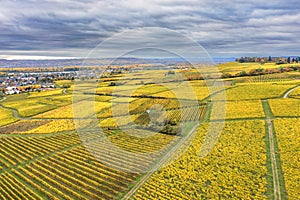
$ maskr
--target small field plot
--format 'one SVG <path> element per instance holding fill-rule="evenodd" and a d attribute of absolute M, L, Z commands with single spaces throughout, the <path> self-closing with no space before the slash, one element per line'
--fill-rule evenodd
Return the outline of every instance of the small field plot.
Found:
<path fill-rule="evenodd" d="M 0 133 L 3 134 L 18 134 L 27 132 L 38 127 L 48 123 L 51 121 L 49 120 L 23 120 L 4 126 L 0 127 Z"/>
<path fill-rule="evenodd" d="M 111 96 L 107 96 L 93 95 L 95 96 L 90 99 L 92 100 L 102 102 L 107 102 L 115 98 Z"/>
<path fill-rule="evenodd" d="M 51 122 L 47 123 L 36 128 L 30 130 L 24 133 L 29 134 L 42 134 L 57 133 L 62 132 L 75 130 L 76 128 L 75 124 L 74 124 L 73 120 L 67 119 L 62 119 L 58 120 L 51 120 Z"/>
<path fill-rule="evenodd" d="M 181 99 L 194 100 L 201 100 L 209 96 L 210 95 L 209 88 L 205 86 L 196 86 L 191 85 L 187 82 L 183 83 L 185 84 L 181 84 L 176 87 L 172 88 L 168 91 L 164 91 L 156 94 L 154 96 L 169 98 Z"/>
<path fill-rule="evenodd" d="M 115 129 L 121 126 L 123 126 L 134 123 L 134 120 L 139 116 L 137 115 L 127 115 L 123 116 L 117 116 L 104 119 L 100 121 L 99 126 L 103 128 L 113 128 Z"/>
<path fill-rule="evenodd" d="M 241 101 L 227 101 L 225 104 L 220 102 L 215 102 L 213 105 L 217 107 L 226 106 L 226 118 L 224 119 L 230 119 L 249 118 L 261 118 L 265 116 L 263 110 L 262 104 L 260 100 L 245 100 Z M 215 120 L 220 119 L 220 116 L 219 109 L 213 109 L 211 115 L 211 120 Z"/>
<path fill-rule="evenodd" d="M 55 109 L 48 112 L 43 113 L 39 115 L 34 116 L 34 118 L 47 118 L 58 119 L 69 118 L 67 119 L 76 118 L 81 118 L 90 117 L 90 116 L 95 114 L 108 107 L 112 104 L 108 102 L 88 101 L 82 101 L 73 104 Z"/>
<path fill-rule="evenodd" d="M 2 126 L 8 124 L 9 124 L 18 120 L 18 118 L 17 120 L 14 116 L 13 118 L 13 112 L 5 109 L 4 108 L 0 108 L 0 126 Z"/>
<path fill-rule="evenodd" d="M 226 99 L 229 100 L 256 100 L 261 99 L 276 98 L 280 97 L 289 89 L 293 87 L 297 84 L 296 82 L 292 82 L 286 81 L 288 82 L 280 83 L 250 83 L 238 84 L 234 87 L 227 90 L 226 91 Z"/>
<path fill-rule="evenodd" d="M 159 83 L 157 84 L 152 84 L 139 86 L 135 91 L 134 90 L 132 94 L 133 96 L 138 95 L 138 96 L 141 95 L 151 95 L 166 91 L 170 90 L 170 88 L 163 85 L 164 84 L 160 85 Z"/>
<path fill-rule="evenodd" d="M 199 106 L 201 107 L 196 106 L 198 107 L 189 107 L 180 109 L 176 109 L 167 111 L 167 119 L 172 120 L 174 120 L 178 122 L 197 121 L 199 121 L 202 117 L 204 114 L 205 110 L 205 106 Z"/>
<path fill-rule="evenodd" d="M 276 133 L 281 162 L 287 194 L 289 199 L 298 199 L 300 195 L 300 159 L 299 161 L 300 155 L 300 119 L 298 118 L 296 119 L 276 119 L 274 124 Z"/>
<path fill-rule="evenodd" d="M 124 95 L 131 96 L 135 91 L 136 90 L 140 87 L 146 87 L 144 86 L 133 85 L 127 84 L 123 84 L 125 85 L 109 86 L 105 87 L 108 88 L 113 88 L 113 90 L 111 92 L 112 94 L 117 95 Z M 99 91 L 100 87 L 99 90 L 97 87 L 97 91 Z M 113 84 L 113 82 L 110 83 Z M 103 90 L 105 88 L 104 86 Z M 116 84 L 118 84 L 117 82 Z"/>
<path fill-rule="evenodd" d="M 140 130 L 139 129 L 140 133 L 137 133 L 138 129 L 132 129 L 134 130 L 130 130 L 126 131 L 129 133 L 121 133 L 117 135 L 113 135 L 109 137 L 110 141 L 115 145 L 118 147 L 130 152 L 139 153 L 157 153 L 157 151 L 163 150 L 174 141 L 176 141 L 177 137 L 178 136 L 174 136 L 148 131 Z M 138 136 L 143 135 L 143 138 Z M 149 134 L 148 136 L 145 134 Z"/>
<path fill-rule="evenodd" d="M 270 99 L 268 101 L 272 111 L 273 115 L 277 117 L 290 117 L 288 116 L 295 117 L 299 117 L 300 115 L 300 99 Z M 300 127 L 300 124 L 299 125 Z"/>
<path fill-rule="evenodd" d="M 72 103 L 72 95 L 70 94 L 59 94 L 61 95 L 56 95 L 43 97 L 39 98 L 39 102 L 49 105 L 63 106 L 68 105 Z"/>
<path fill-rule="evenodd" d="M 71 88 L 74 84 L 75 83 L 71 80 L 58 80 L 60 81 L 55 81 L 55 84 L 59 86 L 60 87 L 67 86 L 71 86 Z"/>
<path fill-rule="evenodd" d="M 45 104 L 42 102 L 40 102 L 40 99 L 25 99 L 21 98 L 19 99 L 15 99 L 11 101 L 8 99 L 3 102 L 2 103 L 3 106 L 17 110 L 20 116 L 25 117 L 31 116 L 48 111 L 57 107 L 56 105 L 51 105 Z"/>
<path fill-rule="evenodd" d="M 34 92 L 30 94 L 27 98 L 43 97 L 55 95 L 61 95 L 63 91 L 63 89 L 50 89 L 52 90 L 47 90 L 38 92 Z"/>

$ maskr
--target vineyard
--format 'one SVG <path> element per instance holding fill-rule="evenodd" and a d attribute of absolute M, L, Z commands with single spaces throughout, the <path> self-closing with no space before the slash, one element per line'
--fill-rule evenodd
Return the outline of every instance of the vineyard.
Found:
<path fill-rule="evenodd" d="M 282 96 L 287 90 L 297 85 L 300 81 L 286 81 L 288 82 L 284 82 L 262 83 L 243 83 L 237 84 L 234 86 L 226 90 L 226 100 L 232 101 L 235 100 L 257 100 L 261 99 L 278 98 Z"/>
<path fill-rule="evenodd" d="M 229 199 L 247 199 L 249 198 L 262 199 L 266 198 L 265 194 L 267 190 L 267 183 L 266 178 L 267 170 L 265 165 L 266 161 L 264 137 L 264 123 L 261 121 L 255 121 L 251 122 L 231 122 L 226 124 L 220 139 L 216 147 L 210 155 L 202 159 L 197 155 L 200 148 L 206 131 L 207 125 L 200 127 L 192 144 L 182 157 L 156 172 L 137 192 L 132 199 L 216 199 L 220 198 Z"/>
<path fill-rule="evenodd" d="M 44 92 L 38 93 L 43 95 L 41 96 L 37 96 L 37 94 L 31 95 L 22 94 L 22 95 L 11 96 L 7 97 L 7 100 L 2 102 L 2 106 L 13 109 L 18 111 L 19 115 L 23 117 L 28 117 L 36 115 L 56 108 L 62 106 L 67 105 L 72 103 L 72 95 L 63 94 L 62 95 L 61 90 L 59 90 L 60 94 L 54 93 L 54 95 L 50 96 L 51 92 L 49 95 L 43 96 Z"/>
<path fill-rule="evenodd" d="M 139 153 L 148 152 L 156 154 L 161 154 L 165 148 L 175 140 L 174 136 L 160 135 L 155 135 L 147 140 L 132 138 L 123 133 L 117 132 L 106 132 L 109 141 L 110 141 L 120 148 L 135 152 L 130 155 L 122 155 L 117 150 L 107 149 L 104 139 L 93 133 L 84 135 L 84 138 L 80 138 L 76 133 L 40 137 L 32 136 L 31 137 L 5 138 L 1 138 L 1 186 L 5 189 L 0 191 L 1 196 L 8 198 L 41 198 L 86 199 L 112 199 L 120 193 L 126 191 L 128 184 L 133 183 L 140 173 L 125 172 L 134 169 L 138 171 L 145 169 L 153 162 L 150 157 Z M 93 156 L 83 147 L 82 141 L 90 148 L 92 147 L 101 158 Z M 20 190 L 17 188 L 23 185 L 28 185 L 25 189 Z M 110 153 L 106 155 L 102 155 L 104 151 Z M 13 172 L 8 174 L 8 170 Z"/>
<path fill-rule="evenodd" d="M 299 160 L 300 154 L 299 149 L 300 145 L 299 136 L 300 131 L 299 128 L 299 124 L 300 122 L 298 117 L 294 119 L 279 119 L 275 120 L 275 129 L 278 140 L 278 146 L 281 160 L 282 164 L 282 168 L 284 175 L 285 183 L 287 194 L 290 199 L 297 199 L 300 195 L 300 171 L 299 164 L 300 166 Z"/>
<path fill-rule="evenodd" d="M 226 105 L 226 119 L 230 119 L 247 118 L 263 118 L 264 116 L 263 108 L 261 102 L 258 100 L 248 100 L 244 101 L 227 101 L 225 107 Z M 220 119 L 219 113 L 213 111 L 211 114 L 211 120 L 215 120 Z M 219 102 L 215 102 L 215 107 L 219 107 L 223 105 Z"/>
<path fill-rule="evenodd" d="M 271 108 L 274 115 L 278 117 L 291 117 L 289 116 L 296 117 L 300 117 L 300 100 L 296 99 L 270 99 L 269 102 Z M 290 108 L 292 107 L 293 109 Z"/>
<path fill-rule="evenodd" d="M 295 78 L 299 75 L 296 73 L 293 72 L 289 73 L 280 73 L 274 74 L 262 75 L 249 78 L 241 78 L 237 80 L 237 82 L 244 83 L 262 82 L 264 83 L 267 82 L 278 82 L 289 81 L 293 78 Z"/>
<path fill-rule="evenodd" d="M 12 111 L 9 111 L 0 107 L 0 114 L 1 112 L 0 121 L 0 127 L 4 125 L 9 124 L 18 120 L 12 116 Z"/>
<path fill-rule="evenodd" d="M 0 102 L 0 199 L 113 199 L 278 199 L 277 193 L 284 199 L 296 199 L 300 196 L 299 125 L 300 108 L 298 72 L 289 72 L 265 75 L 223 79 L 224 88 L 219 79 L 197 80 L 204 76 L 212 77 L 217 74 L 208 68 L 201 76 L 195 69 L 169 69 L 125 71 L 120 74 L 110 74 L 98 80 L 91 79 L 83 80 L 60 80 L 55 82 L 56 88 L 38 92 L 31 92 L 5 96 Z M 254 70 L 259 65 L 253 64 L 227 63 L 218 65 L 221 72 L 235 74 L 243 70 Z M 199 156 L 200 149 L 207 147 L 205 142 L 216 139 L 215 145 L 205 158 Z M 224 127 L 219 135 L 209 135 L 208 129 L 216 134 L 217 127 L 221 125 L 224 119 Z M 275 69 L 276 65 L 267 63 L 263 66 Z M 220 116 L 220 110 L 223 106 L 226 113 Z M 276 169 L 271 168 L 275 161 L 277 165 Z"/>
<path fill-rule="evenodd" d="M 15 123 L 0 127 L 0 133 L 3 134 L 17 134 L 24 133 L 30 131 L 50 122 L 49 120 L 22 120 Z"/>

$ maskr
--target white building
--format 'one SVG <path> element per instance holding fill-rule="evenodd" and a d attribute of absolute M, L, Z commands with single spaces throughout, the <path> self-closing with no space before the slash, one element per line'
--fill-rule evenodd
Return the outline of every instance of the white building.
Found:
<path fill-rule="evenodd" d="M 5 93 L 5 94 L 9 95 L 14 94 L 19 94 L 20 92 L 18 88 L 16 87 L 7 87 Z"/>

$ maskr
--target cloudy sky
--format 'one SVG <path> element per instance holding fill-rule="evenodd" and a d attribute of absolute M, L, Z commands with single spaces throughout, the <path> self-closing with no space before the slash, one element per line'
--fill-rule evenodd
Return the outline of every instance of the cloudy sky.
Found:
<path fill-rule="evenodd" d="M 127 50 L 145 47 L 154 47 L 178 50 L 183 49 L 187 52 L 189 43 L 183 40 L 195 41 L 200 45 L 213 57 L 226 57 L 246 55 L 299 55 L 300 43 L 300 4 L 298 0 L 194 0 L 151 0 L 147 1 L 129 0 L 87 0 L 83 1 L 71 0 L 0 0 L 0 58 L 39 58 L 51 56 L 56 57 L 85 57 L 95 47 L 101 50 L 102 54 L 97 56 L 110 57 L 120 49 Z M 151 45 L 153 40 L 161 46 Z M 114 41 L 104 45 L 100 44 L 106 41 Z M 145 54 L 156 56 L 149 51 Z M 191 57 L 196 56 L 195 52 L 191 52 Z M 137 42 L 134 46 L 132 38 Z M 126 37 L 130 38 L 127 44 Z M 138 55 L 143 57 L 142 52 Z"/>

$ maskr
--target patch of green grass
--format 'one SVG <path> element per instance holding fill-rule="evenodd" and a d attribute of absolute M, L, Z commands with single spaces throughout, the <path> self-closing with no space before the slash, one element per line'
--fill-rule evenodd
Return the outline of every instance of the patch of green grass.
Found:
<path fill-rule="evenodd" d="M 268 123 L 266 121 L 265 123 L 265 139 L 267 154 L 266 153 L 267 160 L 266 164 L 267 170 L 267 177 L 266 177 L 268 185 L 267 183 L 267 185 L 268 189 L 267 194 L 268 199 L 270 200 L 274 199 L 274 189 L 273 178 L 271 162 L 270 144 L 268 131 L 269 131 L 268 127 Z"/>
<path fill-rule="evenodd" d="M 280 152 L 278 147 L 278 143 L 277 139 L 276 132 L 273 121 L 272 123 L 272 132 L 274 140 L 274 147 L 276 160 L 278 175 L 280 185 L 281 197 L 283 200 L 288 199 L 288 198 L 285 185 L 284 177 L 282 167 L 280 156 Z"/>

